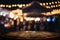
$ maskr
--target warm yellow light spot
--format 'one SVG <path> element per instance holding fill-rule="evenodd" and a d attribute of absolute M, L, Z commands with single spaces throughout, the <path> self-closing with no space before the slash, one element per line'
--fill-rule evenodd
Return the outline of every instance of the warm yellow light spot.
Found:
<path fill-rule="evenodd" d="M 5 6 L 8 7 L 8 5 Z"/>
<path fill-rule="evenodd" d="M 34 20 L 36 21 L 40 21 L 40 18 L 38 17 Z"/>
<path fill-rule="evenodd" d="M 53 6 L 50 7 L 53 8 Z"/>
<path fill-rule="evenodd" d="M 51 3 L 54 4 L 54 2 Z"/>
<path fill-rule="evenodd" d="M 45 3 L 42 4 L 45 5 Z"/>
<path fill-rule="evenodd" d="M 25 4 L 21 5 L 25 7 Z"/>
<path fill-rule="evenodd" d="M 58 5 L 59 7 L 60 5 L 60 4 Z"/>
<path fill-rule="evenodd" d="M 27 21 L 29 21 L 31 19 L 28 17 L 23 18 Z"/>
<path fill-rule="evenodd" d="M 55 5 L 52 6 L 55 7 Z"/>
<path fill-rule="evenodd" d="M 49 4 L 51 5 L 51 1 Z"/>
<path fill-rule="evenodd" d="M 27 4 L 30 6 L 31 6 L 31 3 Z"/>
<path fill-rule="evenodd" d="M 26 7 L 30 6 L 28 5 L 30 4 L 26 4 Z"/>
<path fill-rule="evenodd" d="M 50 8 L 50 6 L 46 6 L 46 8 Z"/>
<path fill-rule="evenodd" d="M 60 3 L 60 1 L 57 2 Z"/>
<path fill-rule="evenodd" d="M 22 8 L 22 4 L 18 4 L 18 7 L 21 8 Z"/>
<path fill-rule="evenodd" d="M 52 5 L 51 8 L 55 8 L 55 5 Z"/>
<path fill-rule="evenodd" d="M 43 5 L 41 2 L 40 5 Z"/>
<path fill-rule="evenodd" d="M 11 8 L 11 5 L 7 6 L 10 8 Z"/>
<path fill-rule="evenodd" d="M 12 4 L 12 8 L 13 7 L 16 5 Z"/>
<path fill-rule="evenodd" d="M 13 5 L 16 7 L 17 5 L 18 4 Z"/>
<path fill-rule="evenodd" d="M 57 2 L 54 3 L 57 4 Z"/>
<path fill-rule="evenodd" d="M 60 13 L 60 8 L 59 10 L 57 9 L 55 10 L 54 10 L 50 13 L 55 14 L 56 14 Z"/>
<path fill-rule="evenodd" d="M 51 14 L 52 13 L 48 12 L 46 14 L 47 16 Z"/>
<path fill-rule="evenodd" d="M 45 4 L 48 5 L 48 3 Z"/>
<path fill-rule="evenodd" d="M 21 18 L 20 21 L 23 22 L 23 18 Z"/>

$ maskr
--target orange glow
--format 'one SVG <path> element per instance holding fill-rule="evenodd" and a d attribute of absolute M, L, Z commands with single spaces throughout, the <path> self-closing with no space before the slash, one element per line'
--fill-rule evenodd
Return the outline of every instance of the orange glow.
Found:
<path fill-rule="evenodd" d="M 45 6 L 46 8 L 50 8 L 50 6 Z"/>
<path fill-rule="evenodd" d="M 30 4 L 26 4 L 26 7 L 30 6 L 28 5 Z"/>
<path fill-rule="evenodd" d="M 60 3 L 60 1 L 57 2 Z"/>
<path fill-rule="evenodd" d="M 4 6 L 2 5 L 1 3 L 0 7 Z"/>
<path fill-rule="evenodd" d="M 31 3 L 27 4 L 30 6 L 31 6 Z"/>
<path fill-rule="evenodd" d="M 5 5 L 3 4 L 1 4 L 0 7 L 5 7 Z"/>
<path fill-rule="evenodd" d="M 16 5 L 12 4 L 12 8 L 13 7 Z"/>
<path fill-rule="evenodd" d="M 23 22 L 23 17 L 22 18 L 21 16 L 20 21 Z"/>
<path fill-rule="evenodd" d="M 48 16 L 50 15 L 59 14 L 60 14 L 60 9 L 56 9 L 50 12 L 44 13 L 41 13 Z"/>
<path fill-rule="evenodd" d="M 60 8 L 59 10 L 57 9 L 55 10 L 54 10 L 50 13 L 53 14 L 60 14 Z"/>
<path fill-rule="evenodd" d="M 12 25 L 14 25 L 14 21 L 10 19 L 10 20 L 9 24 Z"/>

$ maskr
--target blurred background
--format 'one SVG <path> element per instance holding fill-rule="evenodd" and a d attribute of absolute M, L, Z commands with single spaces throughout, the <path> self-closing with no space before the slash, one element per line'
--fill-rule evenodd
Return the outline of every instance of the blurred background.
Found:
<path fill-rule="evenodd" d="M 23 1 L 17 0 L 2 0 L 4 1 L 1 0 L 0 3 L 0 34 L 3 34 L 7 32 L 9 32 L 13 31 L 11 32 L 16 31 L 42 31 L 53 32 L 60 33 L 60 0 L 43 0 L 37 1 L 39 0 L 35 1 L 37 0 L 28 0 L 30 1 L 24 0 Z"/>

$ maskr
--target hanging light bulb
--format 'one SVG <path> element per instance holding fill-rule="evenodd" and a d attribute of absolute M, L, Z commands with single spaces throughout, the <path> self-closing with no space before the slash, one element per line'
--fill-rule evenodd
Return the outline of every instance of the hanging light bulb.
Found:
<path fill-rule="evenodd" d="M 10 8 L 11 8 L 11 5 L 7 6 Z"/>
<path fill-rule="evenodd" d="M 57 2 L 60 3 L 60 1 Z"/>
<path fill-rule="evenodd" d="M 12 8 L 13 7 L 16 5 L 12 4 Z"/>
<path fill-rule="evenodd" d="M 51 1 L 49 4 L 51 5 Z"/>
<path fill-rule="evenodd" d="M 40 5 L 43 5 L 41 2 Z"/>
<path fill-rule="evenodd" d="M 5 6 L 8 7 L 8 5 Z"/>
<path fill-rule="evenodd" d="M 57 2 L 54 3 L 57 4 Z"/>
<path fill-rule="evenodd" d="M 51 3 L 54 4 L 54 2 Z"/>
<path fill-rule="evenodd" d="M 25 4 L 21 5 L 25 7 Z"/>
<path fill-rule="evenodd" d="M 48 3 L 45 4 L 48 5 Z"/>
<path fill-rule="evenodd" d="M 1 3 L 0 7 L 4 6 L 2 5 Z"/>
<path fill-rule="evenodd" d="M 45 5 L 45 3 L 42 4 Z"/>
<path fill-rule="evenodd" d="M 22 8 L 22 4 L 18 4 L 18 7 L 21 8 Z"/>

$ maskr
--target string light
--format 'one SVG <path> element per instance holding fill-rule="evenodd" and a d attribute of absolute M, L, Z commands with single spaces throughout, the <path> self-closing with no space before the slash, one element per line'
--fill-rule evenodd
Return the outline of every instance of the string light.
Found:
<path fill-rule="evenodd" d="M 45 5 L 45 3 L 42 4 Z"/>
<path fill-rule="evenodd" d="M 42 3 L 39 4 L 42 5 Z"/>
<path fill-rule="evenodd" d="M 50 8 L 50 6 L 46 6 L 46 8 Z"/>
<path fill-rule="evenodd" d="M 55 9 L 55 5 L 52 5 L 51 8 L 53 8 L 54 7 Z"/>
<path fill-rule="evenodd" d="M 25 4 L 21 5 L 25 7 Z"/>
<path fill-rule="evenodd" d="M 55 7 L 55 5 L 52 6 Z"/>
<path fill-rule="evenodd" d="M 7 6 L 10 8 L 11 8 L 11 5 Z"/>
<path fill-rule="evenodd" d="M 0 7 L 5 7 L 5 5 L 1 4 Z"/>
<path fill-rule="evenodd" d="M 51 1 L 49 4 L 51 5 Z"/>
<path fill-rule="evenodd" d="M 57 2 L 54 3 L 57 4 Z"/>
<path fill-rule="evenodd" d="M 12 4 L 12 8 L 13 7 L 16 5 Z"/>
<path fill-rule="evenodd" d="M 22 8 L 22 4 L 18 4 L 18 7 L 21 8 Z"/>
<path fill-rule="evenodd" d="M 26 8 L 27 7 L 30 5 L 26 4 Z"/>
<path fill-rule="evenodd" d="M 0 7 L 4 6 L 2 5 L 1 3 Z"/>
<path fill-rule="evenodd" d="M 55 6 L 58 7 L 58 5 Z"/>
<path fill-rule="evenodd" d="M 8 7 L 8 5 L 5 6 Z"/>
<path fill-rule="evenodd" d="M 54 2 L 51 3 L 54 4 Z"/>
<path fill-rule="evenodd" d="M 27 4 L 30 6 L 31 6 L 31 3 Z"/>
<path fill-rule="evenodd" d="M 58 6 L 60 6 L 59 4 Z"/>
<path fill-rule="evenodd" d="M 14 4 L 13 3 L 12 7 L 16 7 L 18 5 Z"/>
<path fill-rule="evenodd" d="M 57 2 L 60 3 L 60 1 Z"/>
<path fill-rule="evenodd" d="M 53 6 L 50 7 L 53 8 Z"/>
<path fill-rule="evenodd" d="M 48 5 L 48 3 L 45 4 Z"/>

